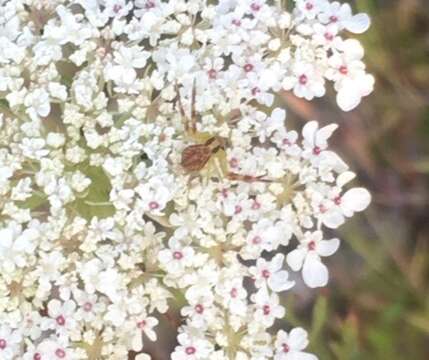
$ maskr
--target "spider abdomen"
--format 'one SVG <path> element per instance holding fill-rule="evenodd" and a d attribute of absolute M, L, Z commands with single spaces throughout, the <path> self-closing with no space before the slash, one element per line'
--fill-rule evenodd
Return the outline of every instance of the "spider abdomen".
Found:
<path fill-rule="evenodd" d="M 183 150 L 182 155 L 181 164 L 184 169 L 188 171 L 198 171 L 202 169 L 207 163 L 211 156 L 213 151 L 209 145 L 205 144 L 196 144 L 188 146 Z"/>

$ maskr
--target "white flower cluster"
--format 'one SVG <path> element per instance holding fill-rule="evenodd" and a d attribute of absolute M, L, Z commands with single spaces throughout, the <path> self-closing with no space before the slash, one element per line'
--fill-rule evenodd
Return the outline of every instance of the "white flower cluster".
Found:
<path fill-rule="evenodd" d="M 279 2 L 256 0 L 185 1 L 135 0 L 0 0 L 0 356 L 2 360 L 102 359 L 125 360 L 131 354 L 140 360 L 151 359 L 143 343 L 156 340 L 158 324 L 172 318 L 170 307 L 181 304 L 178 343 L 170 357 L 174 360 L 311 360 L 317 357 L 306 352 L 307 334 L 301 327 L 275 333 L 271 329 L 286 313 L 278 295 L 296 285 L 286 270 L 301 271 L 303 280 L 309 287 L 326 286 L 329 273 L 322 259 L 338 250 L 339 239 L 325 239 L 324 228 L 335 229 L 371 202 L 369 192 L 362 188 L 343 189 L 355 177 L 338 155 L 328 149 L 328 141 L 337 125 L 320 127 L 316 121 L 306 123 L 301 135 L 285 127 L 286 112 L 278 107 L 268 112 L 280 90 L 289 90 L 309 100 L 324 95 L 326 79 L 333 82 L 340 108 L 350 110 L 372 91 L 374 78 L 366 73 L 360 42 L 342 37 L 344 31 L 362 33 L 370 23 L 365 14 L 352 15 L 350 5 L 324 0 L 297 0 L 291 13 Z"/>

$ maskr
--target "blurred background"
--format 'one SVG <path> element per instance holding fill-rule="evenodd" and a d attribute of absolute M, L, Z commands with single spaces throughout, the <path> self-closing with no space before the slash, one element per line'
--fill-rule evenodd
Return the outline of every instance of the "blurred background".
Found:
<path fill-rule="evenodd" d="M 368 68 L 376 77 L 376 87 L 374 93 L 366 97 L 356 111 L 344 113 L 337 108 L 333 91 L 328 99 L 312 102 L 301 101 L 290 94 L 284 94 L 285 105 L 289 109 L 288 121 L 301 122 L 316 118 L 322 123 L 338 122 L 340 126 L 331 144 L 358 175 L 356 182 L 370 190 L 373 196 L 371 208 L 355 217 L 334 234 L 342 239 L 342 250 L 328 260 L 332 280 L 328 288 L 292 296 L 289 300 L 287 319 L 292 319 L 291 325 L 300 325 L 311 330 L 311 350 L 322 360 L 338 359 L 345 360 L 429 360 L 429 0 L 356 0 L 353 5 L 356 9 L 370 14 L 374 24 L 366 34 L 358 37 L 366 49 L 366 61 Z"/>

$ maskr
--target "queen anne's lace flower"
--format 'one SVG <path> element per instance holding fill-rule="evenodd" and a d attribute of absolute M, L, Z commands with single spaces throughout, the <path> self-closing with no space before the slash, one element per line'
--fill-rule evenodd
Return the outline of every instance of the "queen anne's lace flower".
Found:
<path fill-rule="evenodd" d="M 362 33 L 370 26 L 366 14 L 353 15 L 350 5 L 326 0 L 296 0 L 292 13 L 266 0 L 175 1 L 147 0 L 56 0 L 50 1 L 0 0 L 0 271 L 0 358 L 10 360 L 77 359 L 150 359 L 146 343 L 156 341 L 163 322 L 176 323 L 170 309 L 174 302 L 182 306 L 173 360 L 316 359 L 304 351 L 308 343 L 306 332 L 300 328 L 274 333 L 271 328 L 281 326 L 286 310 L 278 293 L 294 290 L 289 271 L 301 271 L 304 283 L 311 287 L 326 286 L 329 273 L 323 259 L 338 250 L 339 239 L 325 240 L 324 228 L 335 229 L 370 203 L 370 192 L 360 187 L 347 187 L 355 175 L 327 143 L 338 125 L 322 125 L 310 120 L 300 132 L 286 127 L 286 110 L 273 106 L 279 93 L 286 90 L 308 100 L 323 96 L 332 82 L 340 108 L 351 111 L 373 90 L 374 78 L 366 72 L 362 45 L 344 33 Z"/>

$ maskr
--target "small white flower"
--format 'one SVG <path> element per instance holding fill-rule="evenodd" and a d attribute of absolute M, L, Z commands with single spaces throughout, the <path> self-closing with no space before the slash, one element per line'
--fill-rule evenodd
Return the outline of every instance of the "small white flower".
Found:
<path fill-rule="evenodd" d="M 317 357 L 315 355 L 302 351 L 307 347 L 309 342 L 307 333 L 304 329 L 300 328 L 294 328 L 288 333 L 280 329 L 277 334 L 275 343 L 276 351 L 274 358 L 274 360 L 317 360 Z"/>
<path fill-rule="evenodd" d="M 329 256 L 335 253 L 340 245 L 339 239 L 323 240 L 323 235 L 321 231 L 317 231 L 313 232 L 306 232 L 298 248 L 292 251 L 288 254 L 286 259 L 288 264 L 294 272 L 302 269 L 303 280 L 311 288 L 326 286 L 329 277 L 327 267 L 321 262 L 321 257 Z"/>
<path fill-rule="evenodd" d="M 295 282 L 288 280 L 288 272 L 282 269 L 284 259 L 284 255 L 280 254 L 276 254 L 269 262 L 262 258 L 259 258 L 257 261 L 256 266 L 250 268 L 249 271 L 255 281 L 255 286 L 259 288 L 264 285 L 268 285 L 268 286 L 272 291 L 279 292 L 287 290 L 294 286 Z"/>

